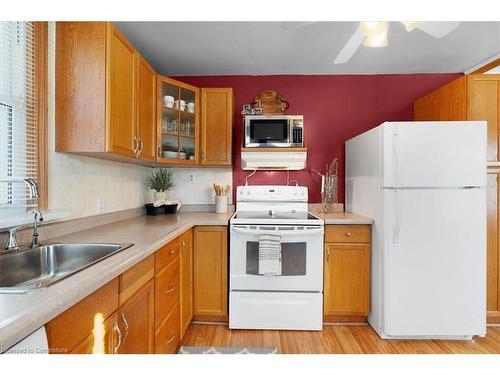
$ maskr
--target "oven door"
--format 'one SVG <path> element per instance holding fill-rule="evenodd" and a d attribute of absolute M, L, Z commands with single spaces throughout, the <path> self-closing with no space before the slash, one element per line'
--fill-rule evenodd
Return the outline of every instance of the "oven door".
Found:
<path fill-rule="evenodd" d="M 290 118 L 286 117 L 268 116 L 247 116 L 245 119 L 245 147 L 289 147 L 292 145 L 291 134 Z"/>
<path fill-rule="evenodd" d="M 248 225 L 232 224 L 230 232 L 230 290 L 235 291 L 302 291 L 321 292 L 323 288 L 323 226 L 262 225 Z M 265 276 L 258 274 L 259 234 L 271 234 L 281 236 L 281 245 L 282 271 L 280 276 Z"/>

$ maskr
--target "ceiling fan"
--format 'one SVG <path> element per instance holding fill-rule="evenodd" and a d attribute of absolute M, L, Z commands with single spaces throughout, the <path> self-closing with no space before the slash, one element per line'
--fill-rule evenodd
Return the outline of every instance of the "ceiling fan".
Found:
<path fill-rule="evenodd" d="M 383 47 L 387 46 L 387 36 L 389 28 L 389 22 L 385 21 L 361 21 L 358 27 L 334 60 L 334 64 L 341 64 L 349 61 L 357 50 L 362 44 L 369 47 Z M 401 21 L 408 33 L 416 28 L 436 38 L 444 37 L 456 29 L 460 23 L 459 21 L 445 21 L 441 22 L 431 21 Z M 282 22 L 282 29 L 288 30 L 313 24 L 317 22 Z"/>

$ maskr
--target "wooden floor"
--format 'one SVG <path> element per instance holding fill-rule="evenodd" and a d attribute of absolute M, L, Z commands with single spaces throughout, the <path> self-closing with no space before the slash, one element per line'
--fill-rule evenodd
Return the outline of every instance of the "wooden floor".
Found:
<path fill-rule="evenodd" d="M 352 326 L 325 326 L 322 332 L 302 331 L 272 331 L 250 330 L 231 330 L 225 325 L 215 325 L 191 324 L 183 339 L 182 345 L 193 346 L 276 346 L 279 353 L 298 354 L 335 354 L 339 353 L 352 354 L 368 353 L 373 354 L 477 354 L 500 353 L 500 327 L 489 327 L 485 338 L 478 337 L 471 341 L 433 340 L 381 340 L 372 328 L 368 325 Z"/>

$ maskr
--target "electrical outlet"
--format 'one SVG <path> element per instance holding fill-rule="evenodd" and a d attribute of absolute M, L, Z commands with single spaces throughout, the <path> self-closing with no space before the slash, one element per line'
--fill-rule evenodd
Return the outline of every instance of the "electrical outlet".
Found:
<path fill-rule="evenodd" d="M 96 203 L 96 208 L 97 214 L 100 214 L 104 212 L 104 200 L 102 198 L 98 197 L 97 196 Z"/>
<path fill-rule="evenodd" d="M 190 183 L 194 183 L 196 181 L 196 177 L 195 173 L 189 173 L 188 176 L 188 182 Z"/>

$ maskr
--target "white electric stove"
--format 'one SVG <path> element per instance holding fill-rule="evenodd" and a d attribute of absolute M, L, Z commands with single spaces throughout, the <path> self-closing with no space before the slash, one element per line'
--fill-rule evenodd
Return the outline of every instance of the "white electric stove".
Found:
<path fill-rule="evenodd" d="M 308 212 L 308 191 L 306 187 L 292 186 L 239 186 L 237 190 L 236 211 L 230 221 L 230 289 L 229 328 L 234 329 L 322 330 L 323 283 L 323 250 L 324 224 L 323 220 Z M 281 275 L 272 276 L 259 274 L 259 235 L 272 234 L 280 237 L 281 249 Z"/>

